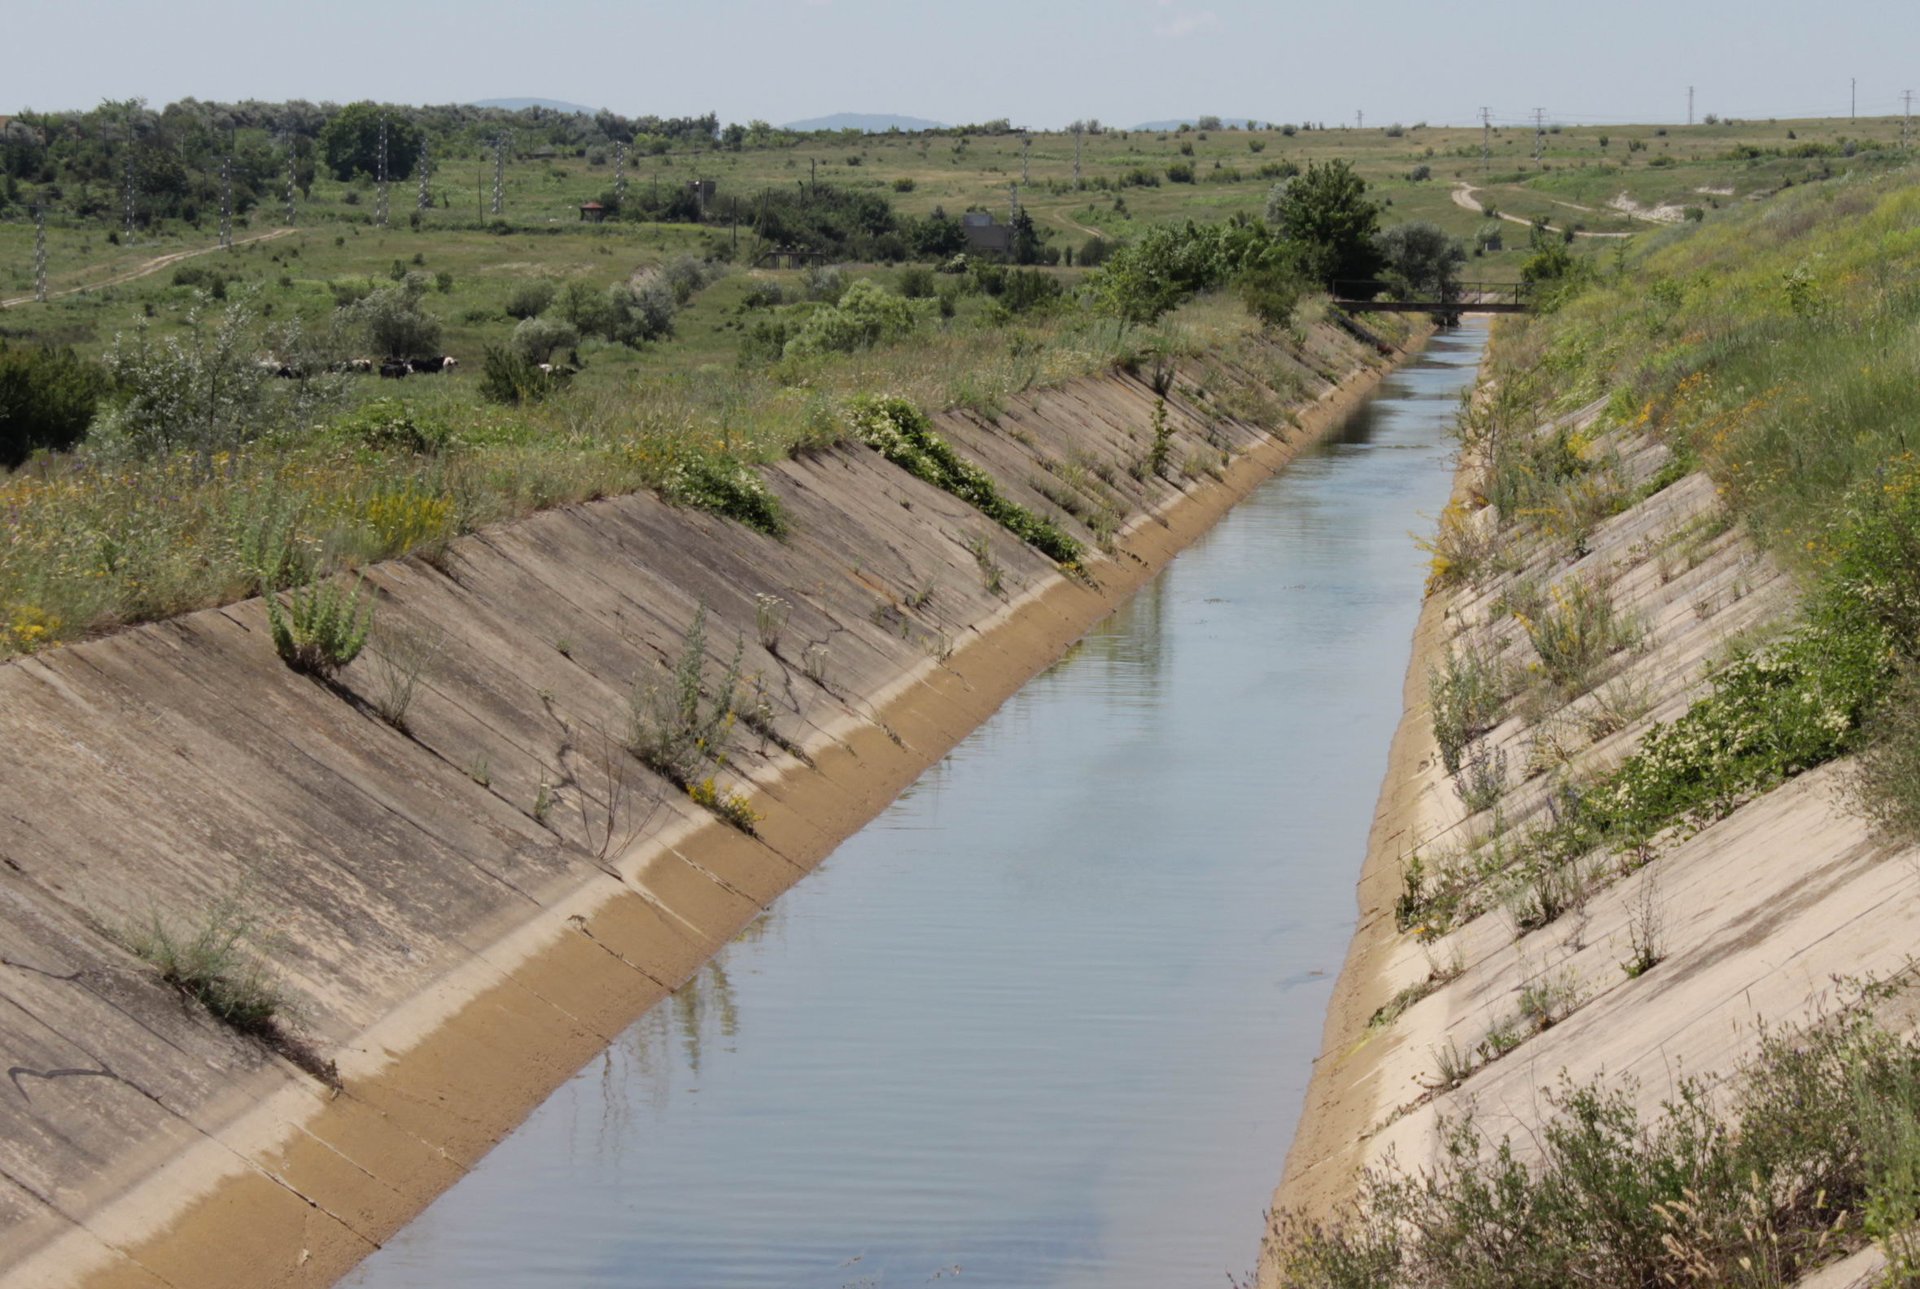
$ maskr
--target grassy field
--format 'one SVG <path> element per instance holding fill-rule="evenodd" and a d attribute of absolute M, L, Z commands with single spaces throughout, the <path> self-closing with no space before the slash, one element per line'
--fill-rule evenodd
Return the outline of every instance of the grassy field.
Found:
<path fill-rule="evenodd" d="M 52 300 L 0 310 L 0 341 L 62 344 L 99 357 L 142 330 L 156 342 L 202 345 L 223 308 L 244 301 L 258 357 L 272 353 L 271 329 L 297 322 L 313 335 L 334 325 L 343 289 L 383 287 L 415 274 L 458 372 L 393 382 L 362 376 L 335 380 L 324 416 L 193 462 L 55 456 L 0 481 L 0 655 L 251 592 L 269 554 L 283 576 L 339 567 L 435 543 L 480 523 L 566 501 L 666 483 L 690 454 L 752 464 L 835 433 L 846 400 L 874 391 L 903 394 L 931 412 L 959 404 L 992 416 L 1010 393 L 1087 373 L 1139 352 L 1202 354 L 1244 340 L 1255 324 L 1224 297 L 1191 303 L 1158 329 L 1127 333 L 1074 298 L 1084 268 L 1042 269 L 1067 289 L 1057 306 L 1018 315 L 981 293 L 947 290 L 936 315 L 926 298 L 911 336 L 848 355 L 772 365 L 740 360 L 767 293 L 806 299 L 807 274 L 750 267 L 760 248 L 751 230 L 716 224 L 583 223 L 577 206 L 613 187 L 612 167 L 588 155 L 517 156 L 506 172 L 504 219 L 486 217 L 492 166 L 482 157 L 446 158 L 433 177 L 434 208 L 416 212 L 414 182 L 394 184 L 389 228 L 375 225 L 371 185 L 320 179 L 289 230 L 271 205 L 240 221 L 233 251 L 217 250 L 213 229 L 172 222 L 125 240 L 111 223 L 52 223 L 48 237 Z M 1456 185 L 1471 184 L 1502 213 L 1592 232 L 1651 231 L 1604 206 L 1622 193 L 1642 207 L 1699 207 L 1709 229 L 1743 205 L 1792 185 L 1887 166 L 1897 121 L 1555 130 L 1535 168 L 1532 132 L 1495 131 L 1491 164 L 1482 168 L 1478 128 L 1109 132 L 1084 137 L 1081 190 L 1073 187 L 1073 136 L 1034 135 L 1020 200 L 1057 247 L 1078 250 L 1092 237 L 1125 241 L 1155 223 L 1262 215 L 1278 165 L 1350 159 L 1384 205 L 1383 225 L 1427 218 L 1463 239 L 1500 227 L 1505 247 L 1468 261 L 1466 277 L 1511 281 L 1529 252 L 1529 230 L 1494 222 L 1455 201 Z M 806 136 L 793 146 L 670 152 L 629 163 L 632 191 L 714 178 L 720 201 L 810 180 L 883 194 L 902 215 L 981 207 L 1002 213 L 1024 163 L 1020 135 Z M 669 336 L 632 347 L 589 338 L 576 346 L 582 368 L 565 395 L 539 407 L 501 408 L 479 398 L 481 356 L 513 335 L 508 299 L 529 282 L 583 283 L 598 292 L 686 256 L 730 261 L 728 269 L 683 300 Z M 31 294 L 32 227 L 14 210 L 0 225 L 0 299 Z M 906 289 L 912 268 L 855 263 L 843 275 Z M 395 418 L 442 446 L 426 455 L 383 439 Z M 1573 249 L 1608 261 L 1626 239 L 1585 238 Z M 1167 172 L 1191 166 L 1194 182 L 1172 182 Z M 140 277 L 141 266 L 191 253 Z M 350 409 L 380 399 L 369 420 Z"/>

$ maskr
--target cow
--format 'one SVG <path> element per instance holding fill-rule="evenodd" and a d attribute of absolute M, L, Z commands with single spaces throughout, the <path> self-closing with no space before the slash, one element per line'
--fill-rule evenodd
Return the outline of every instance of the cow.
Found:
<path fill-rule="evenodd" d="M 410 369 L 415 374 L 440 374 L 455 364 L 455 360 L 445 355 L 425 359 L 417 358 L 409 360 Z"/>
<path fill-rule="evenodd" d="M 406 360 L 389 358 L 381 362 L 379 368 L 379 375 L 383 378 L 398 379 L 407 377 L 410 372 L 410 365 Z"/>

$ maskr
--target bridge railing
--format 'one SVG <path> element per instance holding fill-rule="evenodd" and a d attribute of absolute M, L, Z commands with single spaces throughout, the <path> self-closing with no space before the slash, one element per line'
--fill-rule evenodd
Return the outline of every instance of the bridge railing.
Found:
<path fill-rule="evenodd" d="M 1523 307 L 1530 303 L 1531 285 L 1521 281 L 1476 280 L 1453 283 L 1433 298 L 1416 298 L 1405 303 L 1442 308 L 1450 307 L 1470 309 L 1476 305 L 1497 305 L 1509 307 Z M 1378 278 L 1335 281 L 1333 293 L 1337 301 L 1370 301 L 1381 295 L 1396 292 L 1398 285 Z"/>

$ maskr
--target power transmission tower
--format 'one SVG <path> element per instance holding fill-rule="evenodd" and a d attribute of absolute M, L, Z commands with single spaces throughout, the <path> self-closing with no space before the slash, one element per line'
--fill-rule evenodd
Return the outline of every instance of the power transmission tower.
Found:
<path fill-rule="evenodd" d="M 1857 78 L 1850 78 L 1850 121 L 1857 119 Z"/>
<path fill-rule="evenodd" d="M 504 168 L 507 140 L 507 135 L 503 132 L 494 140 L 494 164 L 492 198 L 492 214 L 497 217 L 503 214 L 504 204 Z"/>
<path fill-rule="evenodd" d="M 376 217 L 378 225 L 384 228 L 388 223 L 389 198 L 388 135 L 387 117 L 383 114 L 380 119 L 378 145 L 378 184 Z"/>
<path fill-rule="evenodd" d="M 1690 126 L 1694 124 L 1694 104 L 1695 88 L 1692 86 L 1688 86 L 1688 103 L 1687 124 Z"/>
<path fill-rule="evenodd" d="M 1074 163 L 1074 182 L 1076 190 L 1080 190 L 1082 186 L 1082 170 L 1081 166 L 1082 144 L 1085 129 L 1084 122 L 1076 121 L 1073 126 L 1075 140 Z"/>
<path fill-rule="evenodd" d="M 232 228 L 233 203 L 232 198 L 232 156 L 222 158 L 221 175 L 220 246 L 230 251 L 233 245 Z"/>
<path fill-rule="evenodd" d="M 416 154 L 416 164 L 419 169 L 419 184 L 417 198 L 417 209 L 422 212 L 432 210 L 431 173 L 431 160 L 428 141 L 423 136 Z"/>
<path fill-rule="evenodd" d="M 627 145 L 623 142 L 616 142 L 614 147 L 615 161 L 615 185 L 616 207 L 623 205 L 626 189 L 625 167 L 626 163 Z"/>
<path fill-rule="evenodd" d="M 1902 121 L 1901 138 L 1901 146 L 1904 151 L 1907 147 L 1914 91 L 1908 90 L 1903 93 L 1904 112 Z"/>
<path fill-rule="evenodd" d="M 1362 111 L 1356 109 L 1356 130 L 1364 129 L 1363 121 L 1364 115 Z"/>
<path fill-rule="evenodd" d="M 133 236 L 135 223 L 136 197 L 134 161 L 134 125 L 132 114 L 128 114 L 124 173 L 125 217 L 125 231 L 129 239 Z"/>
<path fill-rule="evenodd" d="M 1483 174 L 1489 170 L 1490 164 L 1491 109 L 1483 106 L 1480 113 L 1482 118 L 1483 127 L 1482 148 L 1482 164 Z"/>
<path fill-rule="evenodd" d="M 1022 135 L 1022 168 L 1021 182 L 1024 186 L 1029 183 L 1029 160 L 1031 141 L 1031 136 Z"/>
<path fill-rule="evenodd" d="M 296 223 L 296 206 L 295 202 L 297 169 L 297 150 L 295 137 L 290 131 L 286 136 L 287 163 L 286 178 L 285 201 L 286 222 L 290 227 Z"/>
<path fill-rule="evenodd" d="M 1544 109 L 1538 107 L 1534 109 L 1535 123 L 1535 134 L 1534 157 L 1537 166 L 1543 162 L 1545 140 Z"/>
<path fill-rule="evenodd" d="M 34 252 L 35 300 L 44 303 L 48 300 L 47 270 L 47 251 L 44 206 L 34 205 L 33 212 L 35 231 Z"/>

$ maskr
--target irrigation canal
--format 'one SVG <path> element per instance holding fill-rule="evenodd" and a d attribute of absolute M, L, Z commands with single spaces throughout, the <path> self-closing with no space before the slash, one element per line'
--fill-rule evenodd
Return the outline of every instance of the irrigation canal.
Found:
<path fill-rule="evenodd" d="M 1450 493 L 1450 423 L 1481 353 L 1483 327 L 1440 334 L 1326 444 L 1266 484 L 755 923 L 672 999 L 653 1010 L 346 1283 L 386 1289 L 630 1286 L 819 1289 L 942 1282 L 1107 1289 L 1218 1286 L 1250 1267 L 1320 1036 L 1323 1011 L 1353 925 L 1353 892 L 1400 698 L 1425 563 L 1409 534 L 1428 527 Z"/>

